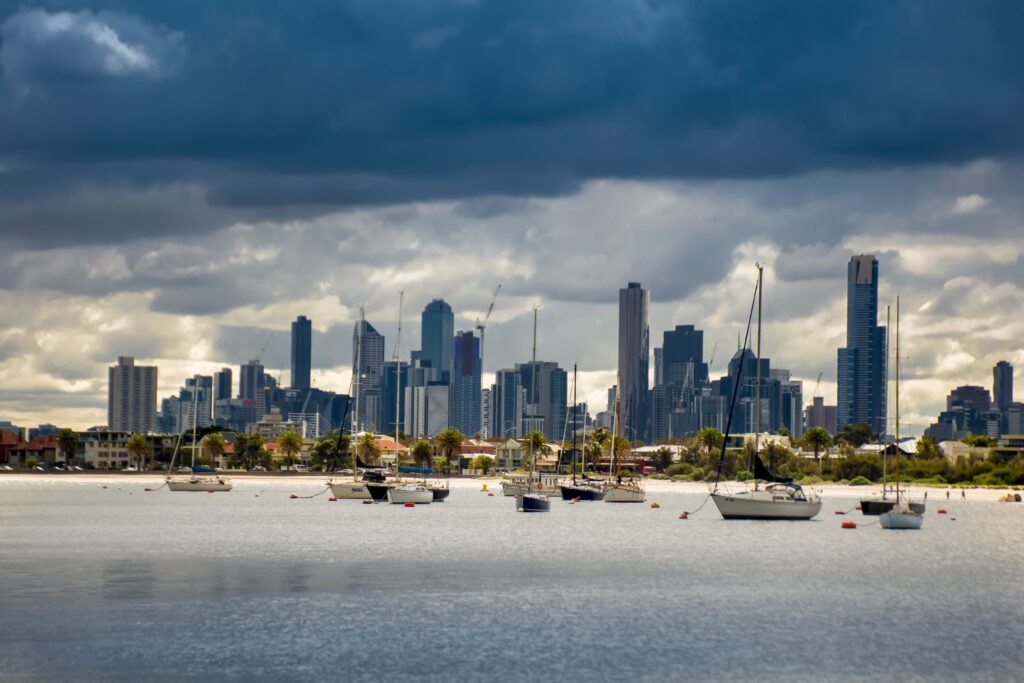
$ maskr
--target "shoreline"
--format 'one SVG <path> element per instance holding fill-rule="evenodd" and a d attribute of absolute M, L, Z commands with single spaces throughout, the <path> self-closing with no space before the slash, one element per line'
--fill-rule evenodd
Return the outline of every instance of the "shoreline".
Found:
<path fill-rule="evenodd" d="M 15 481 L 38 483 L 64 482 L 78 484 L 90 483 L 119 484 L 136 483 L 143 486 L 160 486 L 167 474 L 154 472 L 85 472 L 63 473 L 37 472 L 2 472 L 0 476 L 0 485 Z M 997 502 L 999 496 L 1019 491 L 1008 487 L 998 488 L 921 485 L 911 484 L 904 488 L 914 498 L 923 498 L 926 493 L 931 493 L 934 501 L 947 500 L 944 491 L 950 491 L 949 501 L 963 500 L 959 491 L 964 491 L 968 500 Z M 324 485 L 331 476 L 324 473 L 274 473 L 222 472 L 218 476 L 237 481 L 258 484 L 289 482 L 302 485 Z M 644 484 L 648 495 L 648 501 L 653 502 L 652 495 L 671 493 L 708 494 L 709 488 L 705 482 L 675 482 L 663 480 L 645 480 Z M 879 484 L 855 486 L 829 483 L 804 487 L 820 492 L 823 497 L 856 498 L 876 494 L 882 490 Z M 485 483 L 491 492 L 500 493 L 501 477 L 471 477 L 462 476 L 448 478 L 452 488 L 480 491 Z M 745 482 L 723 481 L 722 488 L 735 490 L 745 488 Z M 352 475 L 336 475 L 332 478 L 342 480 Z"/>

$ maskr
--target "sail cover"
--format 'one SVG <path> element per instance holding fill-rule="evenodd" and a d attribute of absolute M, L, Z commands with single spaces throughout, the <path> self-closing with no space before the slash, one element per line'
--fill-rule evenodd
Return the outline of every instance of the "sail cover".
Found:
<path fill-rule="evenodd" d="M 365 463 L 357 457 L 356 459 L 358 468 L 367 470 L 374 469 L 385 469 L 385 466 L 381 465 L 372 465 Z"/>
<path fill-rule="evenodd" d="M 430 468 L 422 468 L 407 466 L 399 466 L 397 470 L 401 473 L 422 474 L 432 474 L 433 470 Z"/>
<path fill-rule="evenodd" d="M 754 455 L 754 473 L 755 479 L 772 482 L 781 483 L 792 483 L 794 478 L 778 476 L 773 476 L 764 464 L 759 455 Z"/>

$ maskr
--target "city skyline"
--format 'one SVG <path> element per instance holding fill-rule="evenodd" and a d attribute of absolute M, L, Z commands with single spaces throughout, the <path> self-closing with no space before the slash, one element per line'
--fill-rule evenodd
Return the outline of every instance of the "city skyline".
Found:
<path fill-rule="evenodd" d="M 396 26 L 387 7 L 351 6 L 339 11 L 245 8 L 251 21 L 235 22 L 232 12 L 193 12 L 178 6 L 92 7 L 65 11 L 0 0 L 0 303 L 7 317 L 0 338 L 0 420 L 85 427 L 106 422 L 107 367 L 122 354 L 160 368 L 158 397 L 173 395 L 187 378 L 258 358 L 287 386 L 289 324 L 299 314 L 312 319 L 312 386 L 347 391 L 353 327 L 360 304 L 381 334 L 393 340 L 399 290 L 406 290 L 408 312 L 442 297 L 454 307 L 454 329 L 473 330 L 501 282 L 501 297 L 488 324 L 482 385 L 491 386 L 494 371 L 528 359 L 531 303 L 544 306 L 538 354 L 567 368 L 579 362 L 581 395 L 598 407 L 616 372 L 616 291 L 633 280 L 650 289 L 650 341 L 681 323 L 702 329 L 711 376 L 721 376 L 745 320 L 755 261 L 765 265 L 767 356 L 802 382 L 809 403 L 819 373 L 827 405 L 836 403 L 836 353 L 845 343 L 845 265 L 854 254 L 873 253 L 880 260 L 879 307 L 902 295 L 905 348 L 902 412 L 909 431 L 918 434 L 945 406 L 950 387 L 991 384 L 991 367 L 1000 359 L 1024 369 L 1024 291 L 1023 198 L 1024 96 L 1017 83 L 1019 6 L 933 2 L 909 12 L 899 4 L 832 8 L 828 21 L 810 5 L 791 7 L 787 20 L 809 38 L 797 48 L 772 18 L 772 4 L 694 3 L 692 7 L 612 2 L 598 14 L 582 2 L 555 6 L 418 5 Z M 419 339 L 419 320 L 407 315 L 404 340 Z M 352 50 L 337 50 L 338 34 L 354 39 Z M 269 65 L 263 48 L 272 42 L 279 51 Z"/>

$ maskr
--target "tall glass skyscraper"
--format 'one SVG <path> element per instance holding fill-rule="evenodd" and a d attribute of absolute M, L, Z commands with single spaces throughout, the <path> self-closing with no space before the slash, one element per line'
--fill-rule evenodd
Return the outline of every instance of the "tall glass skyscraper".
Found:
<path fill-rule="evenodd" d="M 439 370 L 441 381 L 450 382 L 453 365 L 453 357 L 454 317 L 451 307 L 444 301 L 440 299 L 434 299 L 423 309 L 421 320 L 421 359 L 430 362 L 430 366 Z"/>
<path fill-rule="evenodd" d="M 481 433 L 481 373 L 480 340 L 472 331 L 460 333 L 454 337 L 453 354 L 453 373 L 451 379 L 451 401 L 449 415 L 451 427 L 465 434 L 472 436 Z"/>
<path fill-rule="evenodd" d="M 356 430 L 379 431 L 384 429 L 382 410 L 382 399 L 385 339 L 368 321 L 356 321 L 353 333 L 353 368 L 357 370 L 358 375 L 353 391 L 357 394 L 352 398 L 358 406 L 358 413 L 355 417 L 356 421 Z"/>
<path fill-rule="evenodd" d="M 295 389 L 310 389 L 311 364 L 311 321 L 304 316 L 299 316 L 292 324 L 291 353 L 291 387 Z"/>
<path fill-rule="evenodd" d="M 619 291 L 618 366 L 622 415 L 620 431 L 628 440 L 645 439 L 647 431 L 647 402 L 649 386 L 648 376 L 649 360 L 649 335 L 648 312 L 650 298 L 649 290 L 634 282 Z"/>
<path fill-rule="evenodd" d="M 847 424 L 867 423 L 873 432 L 886 433 L 886 327 L 878 325 L 878 260 L 872 255 L 858 255 L 851 258 L 848 268 L 847 345 L 838 351 L 838 387 L 837 428 L 842 430 Z"/>
<path fill-rule="evenodd" d="M 1013 401 L 1013 366 L 1006 360 L 997 362 L 993 369 L 993 397 L 997 411 L 1007 411 Z"/>

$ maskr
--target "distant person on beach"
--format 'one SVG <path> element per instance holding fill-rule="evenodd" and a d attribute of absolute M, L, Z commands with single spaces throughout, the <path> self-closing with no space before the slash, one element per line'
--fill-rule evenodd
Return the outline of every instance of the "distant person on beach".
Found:
<path fill-rule="evenodd" d="M 950 493 L 948 489 L 946 492 L 946 495 L 947 501 L 950 497 Z"/>
<path fill-rule="evenodd" d="M 924 495 L 924 500 L 927 501 L 928 492 L 925 492 Z"/>
<path fill-rule="evenodd" d="M 965 489 L 962 489 L 961 491 L 961 495 L 962 499 L 966 499 Z"/>

